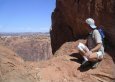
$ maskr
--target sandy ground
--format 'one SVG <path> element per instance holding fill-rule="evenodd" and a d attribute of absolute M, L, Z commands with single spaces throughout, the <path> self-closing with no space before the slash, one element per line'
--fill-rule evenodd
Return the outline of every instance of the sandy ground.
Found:
<path fill-rule="evenodd" d="M 80 67 L 82 60 L 78 53 L 78 52 L 76 49 L 76 45 L 77 45 L 79 41 L 75 41 L 77 42 L 68 42 L 63 45 L 55 54 L 51 59 L 43 61 L 37 62 L 33 61 L 24 61 L 19 57 L 11 50 L 10 49 L 3 46 L 0 46 L 0 82 L 115 82 L 115 71 L 114 73 L 115 66 L 114 55 L 112 51 L 109 51 L 112 53 L 106 53 L 106 54 L 104 58 L 100 63 L 96 69 L 92 69 L 89 67 L 82 69 Z"/>

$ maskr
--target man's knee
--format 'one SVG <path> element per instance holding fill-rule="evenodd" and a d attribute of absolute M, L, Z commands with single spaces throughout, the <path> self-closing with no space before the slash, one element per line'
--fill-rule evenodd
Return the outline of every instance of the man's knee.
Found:
<path fill-rule="evenodd" d="M 103 54 L 100 50 L 98 53 L 97 51 L 97 56 L 98 60 L 102 60 L 103 58 Z"/>
<path fill-rule="evenodd" d="M 83 51 L 85 51 L 83 50 L 87 47 L 82 43 L 79 43 L 77 47 L 79 49 L 77 50 Z"/>
<path fill-rule="evenodd" d="M 101 54 L 100 56 L 96 53 L 91 54 L 88 58 L 89 61 L 100 61 L 104 58 L 103 57 Z"/>
<path fill-rule="evenodd" d="M 88 56 L 89 61 L 95 61 L 99 58 L 98 57 L 96 53 L 92 53 L 92 54 Z"/>

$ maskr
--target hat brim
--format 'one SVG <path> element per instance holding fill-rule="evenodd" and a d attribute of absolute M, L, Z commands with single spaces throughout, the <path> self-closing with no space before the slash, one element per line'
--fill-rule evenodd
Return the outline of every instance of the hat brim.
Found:
<path fill-rule="evenodd" d="M 92 24 L 92 25 L 89 26 L 93 29 L 95 29 L 96 27 L 98 26 L 96 26 Z"/>

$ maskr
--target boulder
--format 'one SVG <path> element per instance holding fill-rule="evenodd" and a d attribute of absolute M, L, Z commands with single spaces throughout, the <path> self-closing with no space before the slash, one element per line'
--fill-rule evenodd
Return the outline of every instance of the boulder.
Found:
<path fill-rule="evenodd" d="M 114 46 L 115 47 L 115 15 L 115 0 L 56 0 L 56 7 L 53 13 L 52 14 L 52 27 L 50 31 L 51 36 L 51 40 L 52 50 L 54 54 L 65 42 L 67 42 L 77 40 L 77 39 L 86 37 L 88 33 L 89 32 L 88 27 L 85 22 L 86 19 L 90 17 L 94 19 L 96 23 L 97 26 L 103 26 L 105 30 L 107 39 L 109 40 L 110 44 Z"/>

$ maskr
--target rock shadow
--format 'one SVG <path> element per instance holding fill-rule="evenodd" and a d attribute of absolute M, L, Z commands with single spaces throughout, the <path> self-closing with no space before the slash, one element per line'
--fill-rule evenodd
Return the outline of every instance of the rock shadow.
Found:
<path fill-rule="evenodd" d="M 69 56 L 74 57 L 76 57 L 71 59 L 70 60 L 80 64 L 82 64 L 83 60 L 84 60 L 82 56 L 78 53 L 73 53 Z M 88 69 L 92 69 L 91 66 L 92 65 L 88 65 L 84 67 L 83 67 L 80 65 L 81 66 L 76 69 L 80 71 L 80 72 L 84 72 L 90 70 Z"/>
<path fill-rule="evenodd" d="M 111 48 L 107 48 L 105 52 L 109 55 L 110 55 L 114 63 L 115 63 L 115 49 L 112 49 L 112 46 Z"/>
<path fill-rule="evenodd" d="M 80 64 L 83 62 L 83 57 L 78 53 L 73 53 L 69 56 L 74 57 L 76 58 L 71 59 L 69 60 L 76 62 Z"/>

